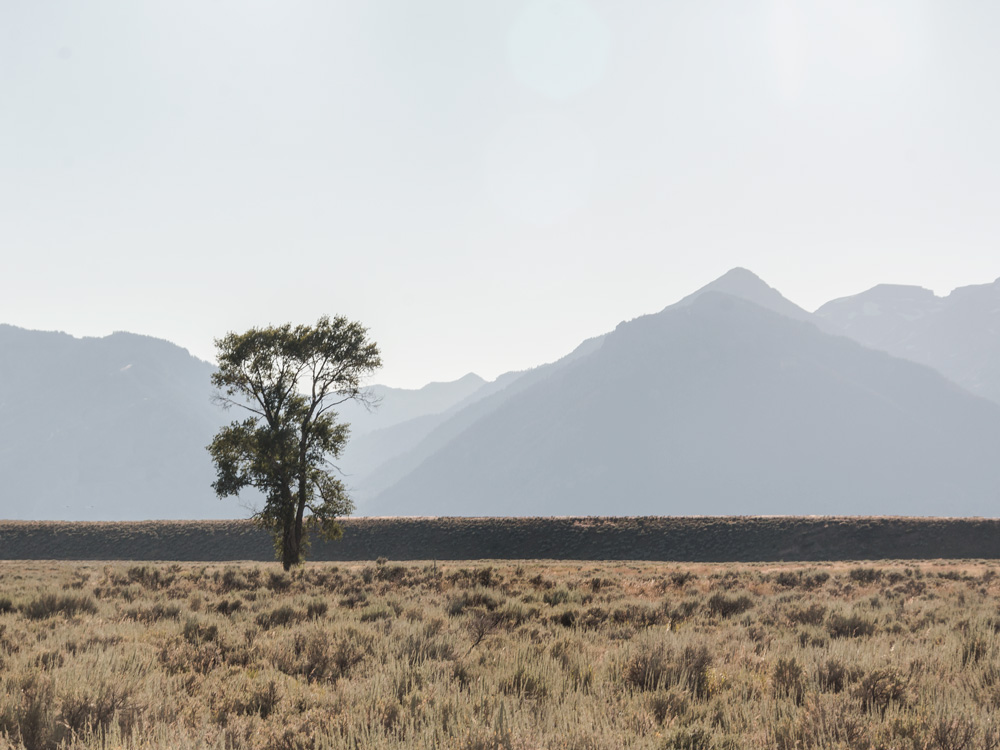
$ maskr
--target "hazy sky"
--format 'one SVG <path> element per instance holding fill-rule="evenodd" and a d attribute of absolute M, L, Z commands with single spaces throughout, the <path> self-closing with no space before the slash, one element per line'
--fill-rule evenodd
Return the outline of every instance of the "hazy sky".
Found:
<path fill-rule="evenodd" d="M 660 309 L 736 265 L 747 266 L 806 309 L 882 282 L 913 283 L 941 292 L 1000 277 L 1000 3 L 962 0 L 879 2 L 586 2 L 582 0 L 427 0 L 122 2 L 11 0 L 0 4 L 0 322 L 91 336 L 123 329 L 169 339 L 212 360 L 214 337 L 258 324 L 313 321 L 321 314 L 344 314 L 369 326 L 385 355 L 378 381 L 409 387 L 474 371 L 486 377 L 556 359 L 587 337 L 612 329 L 619 321 Z"/>

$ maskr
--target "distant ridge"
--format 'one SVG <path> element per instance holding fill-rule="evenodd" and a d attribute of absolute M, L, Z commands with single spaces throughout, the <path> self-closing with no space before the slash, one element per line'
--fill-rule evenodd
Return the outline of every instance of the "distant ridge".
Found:
<path fill-rule="evenodd" d="M 374 385 L 364 389 L 375 401 L 375 408 L 370 409 L 359 403 L 349 401 L 342 404 L 338 410 L 340 417 L 352 425 L 352 435 L 356 436 L 377 430 L 385 429 L 409 420 L 443 412 L 477 392 L 487 384 L 484 379 L 472 372 L 457 380 L 449 382 L 432 382 L 418 389 L 395 388 L 382 385 Z"/>
<path fill-rule="evenodd" d="M 352 438 L 338 464 L 362 514 L 570 515 L 574 514 L 793 513 L 994 514 L 1000 490 L 998 410 L 1000 403 L 1000 282 L 960 288 L 941 299 L 923 288 L 886 284 L 807 313 L 746 268 L 736 268 L 660 312 L 621 323 L 611 332 L 589 339 L 555 362 L 486 382 L 474 374 L 419 389 L 371 388 L 383 405 L 373 413 L 346 403 L 339 415 L 352 424 Z M 215 475 L 204 447 L 220 425 L 237 416 L 211 404 L 210 365 L 167 341 L 121 332 L 98 339 L 0 326 L 0 514 L 16 518 L 115 519 L 245 517 L 255 497 L 219 502 L 209 487 Z"/>
<path fill-rule="evenodd" d="M 425 560 L 555 559 L 560 560 L 643 560 L 673 562 L 751 562 L 918 559 L 1000 559 L 1000 519 L 874 517 L 565 517 L 561 518 L 354 518 L 344 520 L 345 536 L 337 542 L 313 541 L 309 564 L 326 561 Z M 0 522 L 0 559 L 172 561 L 273 561 L 273 547 L 267 534 L 245 521 L 110 523 Z"/>
<path fill-rule="evenodd" d="M 248 512 L 237 503 L 218 501 L 210 487 L 215 473 L 205 447 L 216 430 L 232 417 L 211 403 L 213 390 L 209 378 L 214 368 L 174 344 L 148 336 L 119 332 L 100 338 L 75 338 L 64 333 L 37 332 L 4 325 L 0 327 L 0 475 L 4 480 L 0 492 L 0 516 L 29 519 L 142 519 L 154 515 L 171 518 L 243 517 Z"/>
<path fill-rule="evenodd" d="M 1000 474 L 1000 409 L 965 392 L 931 370 L 824 333 L 815 326 L 727 294 L 703 290 L 692 300 L 618 326 L 595 351 L 514 395 L 489 414 L 476 421 L 365 507 L 372 515 L 558 515 L 578 513 L 684 514 L 692 511 L 717 514 L 934 514 L 944 504 L 956 516 L 994 513 Z"/>
<path fill-rule="evenodd" d="M 401 480 L 472 425 L 526 389 L 545 380 L 553 374 L 600 349 L 607 335 L 600 335 L 584 341 L 569 354 L 552 363 L 540 366 L 524 372 L 504 374 L 446 412 L 418 418 L 363 436 L 348 448 L 344 463 L 349 473 L 348 479 L 360 501 L 359 510 L 366 513 L 369 507 L 379 507 L 367 501 Z M 822 322 L 789 301 L 749 270 L 736 267 L 670 307 L 688 306 L 705 293 L 722 292 L 759 304 L 764 307 L 792 318 L 817 323 Z M 352 472 L 354 468 L 361 469 L 357 475 Z M 379 460 L 379 456 L 387 455 L 388 459 Z"/>
<path fill-rule="evenodd" d="M 918 287 L 882 284 L 860 294 L 831 301 L 818 309 L 815 314 L 829 327 L 866 345 L 934 368 L 973 393 L 1000 403 L 1000 279 L 992 283 L 957 288 L 945 297 L 937 297 L 929 290 Z"/>

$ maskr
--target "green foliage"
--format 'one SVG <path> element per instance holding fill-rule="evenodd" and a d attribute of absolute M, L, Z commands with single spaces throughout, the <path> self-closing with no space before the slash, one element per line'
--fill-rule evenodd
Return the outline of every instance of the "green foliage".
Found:
<path fill-rule="evenodd" d="M 330 472 L 330 461 L 339 456 L 350 432 L 347 424 L 337 422 L 336 406 L 348 400 L 365 400 L 360 381 L 382 365 L 377 345 L 367 339 L 367 329 L 342 317 L 322 317 L 315 326 L 283 326 L 252 329 L 242 334 L 231 333 L 216 341 L 220 369 L 212 376 L 212 382 L 220 391 L 219 401 L 226 407 L 236 406 L 250 415 L 221 429 L 208 447 L 218 472 L 213 487 L 220 498 L 233 495 L 250 486 L 264 494 L 265 504 L 253 519 L 273 534 L 276 553 L 286 570 L 304 560 L 308 545 L 307 530 L 310 526 L 326 538 L 339 538 L 343 532 L 336 520 L 354 510 L 343 484 Z"/>

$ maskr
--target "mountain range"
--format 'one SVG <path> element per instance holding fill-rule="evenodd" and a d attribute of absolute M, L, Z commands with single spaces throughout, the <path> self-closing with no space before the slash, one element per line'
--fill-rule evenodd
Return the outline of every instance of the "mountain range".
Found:
<path fill-rule="evenodd" d="M 958 288 L 946 297 L 937 297 L 929 290 L 914 286 L 880 285 L 859 295 L 831 301 L 818 309 L 815 314 L 829 329 L 844 334 L 867 346 L 932 367 L 973 393 L 1000 403 L 1000 279 L 993 283 Z"/>
<path fill-rule="evenodd" d="M 0 517 L 17 519 L 136 520 L 155 518 L 207 518 L 244 515 L 239 507 L 225 509 L 209 487 L 215 474 L 205 447 L 218 427 L 229 421 L 229 416 L 211 403 L 213 366 L 166 341 L 124 332 L 105 337 L 78 339 L 63 333 L 29 331 L 0 324 L 0 477 Z"/>
<path fill-rule="evenodd" d="M 559 361 L 485 382 L 474 375 L 413 390 L 372 386 L 377 410 L 347 404 L 340 417 L 352 424 L 352 439 L 338 463 L 363 515 L 797 514 L 993 515 L 1000 493 L 1000 282 L 957 289 L 943 299 L 917 287 L 883 285 L 807 312 L 745 269 L 735 269 L 675 304 L 586 341 Z M 125 333 L 91 340 L 0 326 L 0 518 L 120 519 L 240 517 L 248 512 L 238 502 L 217 500 L 211 490 L 212 468 L 204 447 L 219 426 L 232 418 L 211 402 L 210 366 L 168 342 Z"/>

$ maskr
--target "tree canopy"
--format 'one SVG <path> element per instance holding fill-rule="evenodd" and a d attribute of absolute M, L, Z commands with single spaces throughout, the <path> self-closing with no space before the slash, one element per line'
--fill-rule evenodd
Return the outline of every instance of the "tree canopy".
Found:
<path fill-rule="evenodd" d="M 313 326 L 303 325 L 254 328 L 242 334 L 230 333 L 216 341 L 219 368 L 211 380 L 219 390 L 218 400 L 225 406 L 246 411 L 246 418 L 222 428 L 208 447 L 218 472 L 213 487 L 219 498 L 238 494 L 245 487 L 256 487 L 265 497 L 264 507 L 254 515 L 254 520 L 273 534 L 277 554 L 286 570 L 304 560 L 308 545 L 307 530 L 311 527 L 326 538 L 338 538 L 343 533 L 337 519 L 352 512 L 354 506 L 342 482 L 333 474 L 335 461 L 348 439 L 349 425 L 337 422 L 336 407 L 349 400 L 367 400 L 361 382 L 381 365 L 380 352 L 362 325 L 342 317 L 323 317 Z"/>

